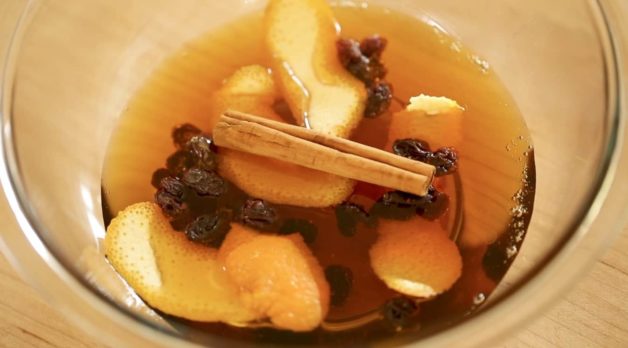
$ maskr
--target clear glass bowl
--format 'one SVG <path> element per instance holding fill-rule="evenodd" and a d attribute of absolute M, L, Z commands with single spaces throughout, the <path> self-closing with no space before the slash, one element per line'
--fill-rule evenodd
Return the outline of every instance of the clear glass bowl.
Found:
<path fill-rule="evenodd" d="M 227 343 L 221 337 L 203 337 L 191 329 L 176 332 L 144 306 L 132 294 L 110 268 L 98 249 L 99 241 L 103 236 L 100 177 L 106 147 L 112 130 L 131 95 L 158 63 L 187 41 L 237 17 L 264 7 L 264 1 L 77 0 L 29 2 L 6 0 L 5 9 L 23 13 L 18 24 L 13 28 L 10 16 L 0 16 L 0 32 L 11 38 L 2 80 L 2 133 L 0 174 L 4 190 L 22 231 L 7 229 L 2 234 L 2 251 L 31 283 L 55 306 L 89 333 L 112 346 L 168 346 L 189 344 L 190 337 L 209 345 L 221 346 Z M 418 16 L 429 16 L 488 61 L 513 95 L 531 131 L 536 150 L 537 188 L 534 212 L 527 239 L 505 280 L 479 313 L 443 331 L 419 339 L 424 346 L 480 346 L 507 335 L 557 299 L 576 279 L 580 278 L 621 227 L 627 216 L 628 190 L 628 147 L 626 143 L 626 24 L 621 22 L 621 0 L 579 1 L 503 1 L 475 0 L 371 1 Z M 416 343 L 417 337 L 398 335 L 389 344 Z"/>

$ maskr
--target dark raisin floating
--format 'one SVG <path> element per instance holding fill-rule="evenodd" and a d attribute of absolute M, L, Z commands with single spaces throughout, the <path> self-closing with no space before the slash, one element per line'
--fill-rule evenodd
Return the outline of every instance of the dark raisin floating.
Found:
<path fill-rule="evenodd" d="M 192 168 L 182 175 L 182 181 L 199 195 L 204 196 L 208 195 L 214 197 L 218 197 L 226 192 L 226 185 L 224 179 L 214 172 L 198 168 Z"/>
<path fill-rule="evenodd" d="M 187 151 L 191 153 L 196 160 L 196 166 L 202 169 L 208 170 L 212 170 L 216 169 L 217 165 L 217 161 L 215 155 L 215 147 L 212 140 L 209 136 L 203 135 L 195 135 L 187 142 L 186 147 Z"/>
<path fill-rule="evenodd" d="M 379 60 L 381 52 L 375 55 L 369 56 L 364 54 L 361 50 L 360 43 L 354 40 L 348 39 L 339 39 L 337 42 L 338 55 L 341 63 L 351 74 L 363 82 L 368 86 L 385 77 L 387 70 L 383 64 Z"/>
<path fill-rule="evenodd" d="M 183 200 L 169 193 L 162 188 L 155 193 L 155 201 L 160 207 L 166 216 L 171 218 L 175 218 L 182 214 L 187 209 L 187 205 L 183 201 Z"/>
<path fill-rule="evenodd" d="M 241 212 L 241 219 L 244 224 L 263 231 L 271 231 L 275 230 L 279 219 L 275 208 L 269 203 L 261 199 L 249 198 L 245 202 Z"/>
<path fill-rule="evenodd" d="M 407 220 L 416 215 L 416 209 L 415 205 L 406 203 L 403 198 L 396 198 L 398 197 L 391 198 L 391 196 L 397 196 L 408 195 L 414 197 L 419 197 L 410 194 L 398 191 L 393 191 L 385 194 L 371 207 L 369 214 L 374 218 L 381 218 L 395 220 Z"/>
<path fill-rule="evenodd" d="M 388 110 L 390 106 L 392 101 L 393 95 L 392 85 L 386 82 L 378 81 L 367 87 L 367 99 L 365 108 L 364 112 L 364 116 L 368 118 L 374 118 L 384 113 Z"/>
<path fill-rule="evenodd" d="M 332 306 L 341 306 L 345 302 L 351 291 L 353 282 L 353 273 L 349 268 L 339 265 L 331 265 L 325 268 L 325 276 L 330 286 L 331 294 L 330 302 Z"/>
<path fill-rule="evenodd" d="M 159 168 L 152 175 L 151 180 L 151 184 L 154 188 L 158 189 L 161 188 L 161 180 L 165 178 L 166 177 L 173 175 L 172 174 L 168 169 L 164 168 Z"/>
<path fill-rule="evenodd" d="M 436 167 L 436 176 L 440 176 L 453 173 L 457 170 L 457 164 L 458 156 L 456 150 L 451 147 L 443 147 L 433 152 L 431 151 L 429 146 L 426 142 L 416 139 L 397 139 L 393 145 L 393 150 L 395 154 L 411 159 L 427 163 Z"/>
<path fill-rule="evenodd" d="M 339 59 L 342 65 L 349 70 L 348 67 L 355 64 L 364 63 L 364 57 L 361 51 L 359 43 L 355 40 L 349 39 L 339 39 L 336 44 Z"/>
<path fill-rule="evenodd" d="M 194 136 L 201 134 L 202 131 L 194 125 L 187 123 L 185 123 L 174 128 L 171 135 L 175 146 L 179 149 L 184 149 L 189 140 Z"/>
<path fill-rule="evenodd" d="M 339 60 L 346 70 L 364 83 L 367 89 L 367 99 L 365 107 L 364 116 L 368 118 L 374 118 L 386 112 L 390 107 L 393 96 L 393 90 L 392 85 L 384 80 L 388 70 L 380 60 L 383 52 L 387 44 L 387 40 L 379 35 L 374 35 L 363 39 L 360 43 L 355 40 L 349 39 L 339 39 L 336 43 Z"/>
<path fill-rule="evenodd" d="M 220 247 L 231 227 L 230 226 L 231 217 L 229 213 L 225 211 L 219 211 L 212 214 L 205 214 L 198 217 L 186 227 L 185 234 L 189 240 L 207 245 L 216 248 Z"/>
<path fill-rule="evenodd" d="M 373 35 L 363 39 L 360 44 L 360 50 L 362 54 L 366 56 L 370 59 L 380 59 L 383 52 L 387 45 L 387 39 L 379 35 Z"/>
<path fill-rule="evenodd" d="M 434 220 L 438 218 L 444 214 L 447 210 L 449 206 L 449 197 L 445 194 L 436 190 L 434 187 L 430 187 L 427 194 L 421 198 L 423 199 L 416 205 L 416 213 L 421 216 L 429 220 Z"/>
<path fill-rule="evenodd" d="M 452 147 L 443 147 L 436 150 L 433 154 L 432 158 L 428 162 L 436 167 L 436 175 L 440 176 L 453 173 L 457 170 L 457 164 L 458 156 L 456 150 Z"/>
<path fill-rule="evenodd" d="M 163 178 L 160 182 L 160 186 L 164 191 L 178 199 L 183 201 L 186 193 L 186 188 L 185 184 L 175 177 L 168 176 Z"/>
<path fill-rule="evenodd" d="M 369 224 L 371 221 L 369 215 L 362 206 L 349 202 L 344 202 L 336 207 L 335 212 L 337 221 L 337 225 L 342 235 L 350 238 L 356 234 L 358 223 L 362 223 Z"/>
<path fill-rule="evenodd" d="M 189 169 L 194 166 L 197 161 L 193 155 L 187 151 L 183 150 L 178 150 L 167 158 L 166 163 L 167 168 L 172 174 L 176 176 L 180 176 Z"/>
<path fill-rule="evenodd" d="M 417 315 L 419 311 L 419 306 L 414 299 L 406 297 L 396 297 L 386 302 L 382 309 L 382 314 L 387 323 L 394 329 L 398 330 L 408 326 L 411 318 Z"/>
<path fill-rule="evenodd" d="M 436 190 L 434 187 L 430 186 L 425 196 L 419 196 L 404 192 L 398 191 L 390 191 L 386 193 L 378 200 L 369 213 L 376 217 L 398 220 L 406 220 L 416 215 L 421 216 L 429 220 L 435 220 L 447 211 L 449 203 L 449 199 L 447 195 Z"/>

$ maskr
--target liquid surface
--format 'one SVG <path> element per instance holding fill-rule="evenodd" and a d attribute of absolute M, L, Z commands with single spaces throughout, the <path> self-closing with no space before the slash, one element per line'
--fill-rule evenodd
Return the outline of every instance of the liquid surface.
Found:
<path fill-rule="evenodd" d="M 381 8 L 338 8 L 333 9 L 342 29 L 342 37 L 359 39 L 377 33 L 387 38 L 389 43 L 382 60 L 389 70 L 387 80 L 393 84 L 396 99 L 403 102 L 420 93 L 454 99 L 465 108 L 463 142 L 458 150 L 460 154 L 458 180 L 451 176 L 437 183 L 451 199 L 448 213 L 441 217 L 441 226 L 456 237 L 463 259 L 463 275 L 451 290 L 433 301 L 422 304 L 416 321 L 407 331 L 423 334 L 466 317 L 485 300 L 505 273 L 523 240 L 531 212 L 534 193 L 534 164 L 529 135 L 522 118 L 508 93 L 491 71 L 489 65 L 429 22 Z M 164 166 L 166 157 L 175 150 L 170 135 L 173 126 L 190 122 L 201 128 L 207 123 L 210 97 L 237 68 L 251 64 L 265 64 L 261 13 L 237 21 L 188 44 L 161 65 L 131 99 L 110 144 L 103 174 L 104 206 L 106 221 L 130 204 L 152 200 L 155 189 L 150 184 L 152 171 Z M 318 226 L 318 236 L 311 248 L 323 267 L 337 263 L 351 268 L 354 278 L 352 290 L 343 306 L 331 307 L 325 326 L 311 333 L 297 334 L 267 329 L 236 328 L 221 324 L 192 323 L 172 318 L 178 328 L 193 339 L 203 341 L 203 334 L 191 328 L 243 340 L 302 343 L 313 342 L 359 342 L 389 335 L 391 331 L 382 321 L 375 321 L 356 329 L 337 332 L 347 322 L 355 323 L 354 318 L 370 318 L 386 300 L 397 295 L 375 276 L 369 264 L 368 251 L 376 237 L 376 230 L 362 225 L 354 237 L 344 237 L 338 230 L 332 209 L 306 209 L 281 206 L 280 215 L 313 221 Z M 389 113 L 373 120 L 365 119 L 354 134 L 353 140 L 383 149 L 392 113 L 403 109 L 402 103 L 394 103 Z M 350 200 L 369 206 L 385 189 L 360 183 Z"/>

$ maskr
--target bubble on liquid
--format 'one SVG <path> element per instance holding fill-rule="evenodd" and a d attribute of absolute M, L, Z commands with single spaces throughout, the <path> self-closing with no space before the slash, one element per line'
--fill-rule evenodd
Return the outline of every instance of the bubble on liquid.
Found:
<path fill-rule="evenodd" d="M 462 50 L 461 44 L 459 42 L 455 41 L 450 44 L 450 49 L 455 52 L 461 52 Z"/>
<path fill-rule="evenodd" d="M 523 189 L 519 189 L 512 197 L 512 200 L 516 202 L 521 202 L 523 199 L 525 195 L 525 193 Z"/>
<path fill-rule="evenodd" d="M 518 249 L 516 245 L 511 245 L 506 248 L 506 255 L 507 259 L 511 259 L 512 258 L 518 253 Z"/>
<path fill-rule="evenodd" d="M 473 303 L 476 307 L 477 306 L 483 303 L 486 299 L 486 295 L 483 293 L 479 293 L 475 295 L 473 299 Z"/>
<path fill-rule="evenodd" d="M 473 63 L 479 67 L 483 73 L 488 73 L 490 67 L 489 63 L 485 60 L 476 55 L 471 55 L 471 59 Z"/>
<path fill-rule="evenodd" d="M 530 179 L 529 176 L 529 171 L 527 166 L 523 168 L 522 175 L 522 179 L 524 186 L 524 187 L 528 184 Z"/>
<path fill-rule="evenodd" d="M 519 204 L 517 205 L 511 209 L 511 213 L 513 216 L 518 218 L 524 216 L 528 211 L 526 206 Z"/>
<path fill-rule="evenodd" d="M 521 226 L 515 230 L 514 239 L 516 243 L 519 243 L 523 241 L 525 234 L 525 229 L 523 229 L 523 225 L 524 225 L 523 221 L 519 221 L 521 224 Z"/>

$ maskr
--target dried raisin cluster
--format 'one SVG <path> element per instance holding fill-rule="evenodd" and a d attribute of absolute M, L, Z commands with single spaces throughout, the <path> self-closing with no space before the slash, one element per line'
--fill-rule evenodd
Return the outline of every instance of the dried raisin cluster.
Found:
<path fill-rule="evenodd" d="M 458 158 L 456 150 L 451 147 L 442 147 L 433 152 L 430 149 L 429 145 L 423 141 L 415 139 L 399 139 L 394 142 L 393 146 L 393 150 L 395 154 L 411 159 L 427 163 L 436 167 L 436 176 L 440 176 L 453 173 L 457 170 L 457 162 Z"/>
<path fill-rule="evenodd" d="M 447 195 L 437 191 L 432 185 L 428 190 L 427 194 L 421 196 L 399 191 L 391 191 L 384 194 L 373 206 L 368 213 L 373 218 L 382 218 L 400 220 L 406 220 L 418 215 L 430 220 L 434 220 L 438 218 L 447 211 L 449 203 L 449 199 Z M 430 151 L 429 145 L 421 140 L 411 139 L 402 139 L 394 142 L 393 147 L 395 154 L 411 159 L 428 163 L 436 167 L 436 176 L 440 176 L 453 173 L 457 170 L 457 153 L 453 148 L 447 147 L 440 148 L 434 152 Z"/>
<path fill-rule="evenodd" d="M 313 243 L 317 235 L 317 228 L 313 223 L 302 219 L 280 219 L 277 207 L 263 200 L 248 196 L 217 173 L 216 149 L 210 136 L 203 134 L 201 130 L 191 124 L 185 124 L 175 128 L 172 133 L 172 139 L 177 150 L 166 159 L 166 167 L 157 169 L 153 174 L 151 182 L 156 189 L 155 201 L 169 219 L 174 229 L 184 232 L 189 240 L 213 247 L 219 247 L 229 231 L 231 222 L 242 223 L 262 232 L 271 232 L 286 235 L 299 232 L 306 243 Z"/>
<path fill-rule="evenodd" d="M 166 168 L 157 169 L 153 174 L 151 182 L 157 189 L 155 200 L 166 216 L 170 218 L 172 224 L 175 229 L 184 231 L 188 239 L 211 246 L 217 246 L 221 244 L 228 231 L 232 213 L 226 210 L 218 210 L 219 200 L 224 199 L 232 188 L 229 184 L 216 173 L 216 159 L 211 137 L 202 133 L 200 129 L 190 124 L 185 124 L 173 129 L 172 136 L 177 151 L 166 159 Z"/>
<path fill-rule="evenodd" d="M 363 39 L 361 42 L 350 39 L 339 39 L 337 42 L 337 49 L 340 62 L 351 74 L 363 82 L 367 89 L 367 99 L 364 112 L 364 116 L 368 118 L 374 118 L 386 112 L 390 106 L 393 95 L 393 90 L 392 85 L 384 80 L 387 70 L 381 61 L 381 56 L 387 44 L 387 40 L 379 35 L 374 35 Z"/>

